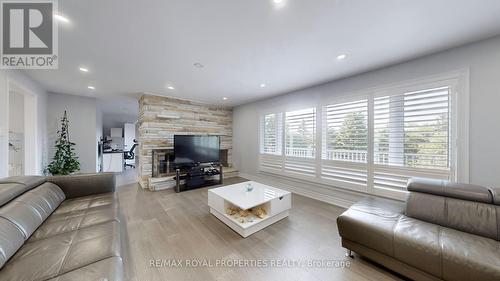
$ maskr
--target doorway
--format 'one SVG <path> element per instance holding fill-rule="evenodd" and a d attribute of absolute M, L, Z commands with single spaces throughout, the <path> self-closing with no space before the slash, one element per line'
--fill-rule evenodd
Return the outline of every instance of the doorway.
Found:
<path fill-rule="evenodd" d="M 32 175 L 40 173 L 37 149 L 37 134 L 38 130 L 37 121 L 37 101 L 36 96 L 32 94 L 21 86 L 12 81 L 9 81 L 9 108 L 8 151 L 8 176 Z"/>

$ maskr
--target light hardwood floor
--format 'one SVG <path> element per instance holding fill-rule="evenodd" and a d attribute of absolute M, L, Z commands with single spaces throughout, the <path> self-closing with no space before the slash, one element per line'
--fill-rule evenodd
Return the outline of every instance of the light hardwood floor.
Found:
<path fill-rule="evenodd" d="M 340 239 L 336 224 L 336 218 L 345 209 L 299 195 L 293 194 L 292 209 L 289 217 L 244 239 L 234 232 L 210 213 L 207 204 L 207 188 L 178 193 L 169 190 L 153 192 L 142 190 L 136 183 L 118 186 L 119 200 L 125 217 L 129 243 L 128 245 L 129 258 L 127 262 L 128 273 L 127 280 L 235 280 L 401 280 L 397 276 L 357 256 L 353 260 L 344 257 L 345 251 L 340 245 Z M 200 259 L 215 265 L 218 260 L 264 260 L 268 262 L 275 260 L 287 261 L 294 260 L 343 260 L 350 261 L 350 266 L 346 268 L 276 267 L 257 268 L 253 267 L 201 267 L 194 268 L 178 267 L 151 267 L 150 260 L 182 260 L 185 267 L 185 260 Z M 224 182 L 228 184 L 245 181 L 243 178 L 231 178 Z"/>

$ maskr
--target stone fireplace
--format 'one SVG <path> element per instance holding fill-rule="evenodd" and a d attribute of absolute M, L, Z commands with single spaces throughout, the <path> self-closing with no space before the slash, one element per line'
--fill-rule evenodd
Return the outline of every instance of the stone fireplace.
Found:
<path fill-rule="evenodd" d="M 149 186 L 152 180 L 171 178 L 175 173 L 171 165 L 173 158 L 173 136 L 177 134 L 194 135 L 220 135 L 221 147 L 221 159 L 226 171 L 234 173 L 232 162 L 232 108 L 223 107 L 167 97 L 162 97 L 145 94 L 139 99 L 139 167 L 138 171 L 140 184 L 143 188 L 156 189 Z"/>

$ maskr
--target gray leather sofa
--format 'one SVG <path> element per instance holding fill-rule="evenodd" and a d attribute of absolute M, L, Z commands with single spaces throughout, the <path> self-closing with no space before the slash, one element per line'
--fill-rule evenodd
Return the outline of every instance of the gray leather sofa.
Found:
<path fill-rule="evenodd" d="M 409 192 L 406 203 L 371 197 L 365 199 L 355 204 L 336 219 L 344 247 L 414 280 L 500 280 L 500 194 L 499 190 L 473 185 L 458 184 L 445 181 L 421 179 L 410 179 L 407 188 Z"/>
<path fill-rule="evenodd" d="M 115 192 L 115 179 L 113 174 L 91 174 L 87 175 L 64 176 L 47 178 L 35 176 L 0 178 L 0 281 L 14 280 L 18 281 L 29 280 L 75 281 L 80 280 L 123 280 L 124 276 L 123 256 L 124 228 L 120 222 L 120 212 L 119 205 Z"/>

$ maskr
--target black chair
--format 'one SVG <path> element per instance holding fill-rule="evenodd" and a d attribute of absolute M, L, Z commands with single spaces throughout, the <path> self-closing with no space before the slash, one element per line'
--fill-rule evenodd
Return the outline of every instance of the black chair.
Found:
<path fill-rule="evenodd" d="M 135 154 L 134 151 L 136 147 L 138 144 L 136 139 L 133 140 L 134 143 L 130 150 L 124 152 L 124 160 L 130 160 L 135 158 Z M 126 161 L 125 163 L 125 167 L 129 166 L 130 167 L 135 168 L 135 164 L 126 164 Z"/>

